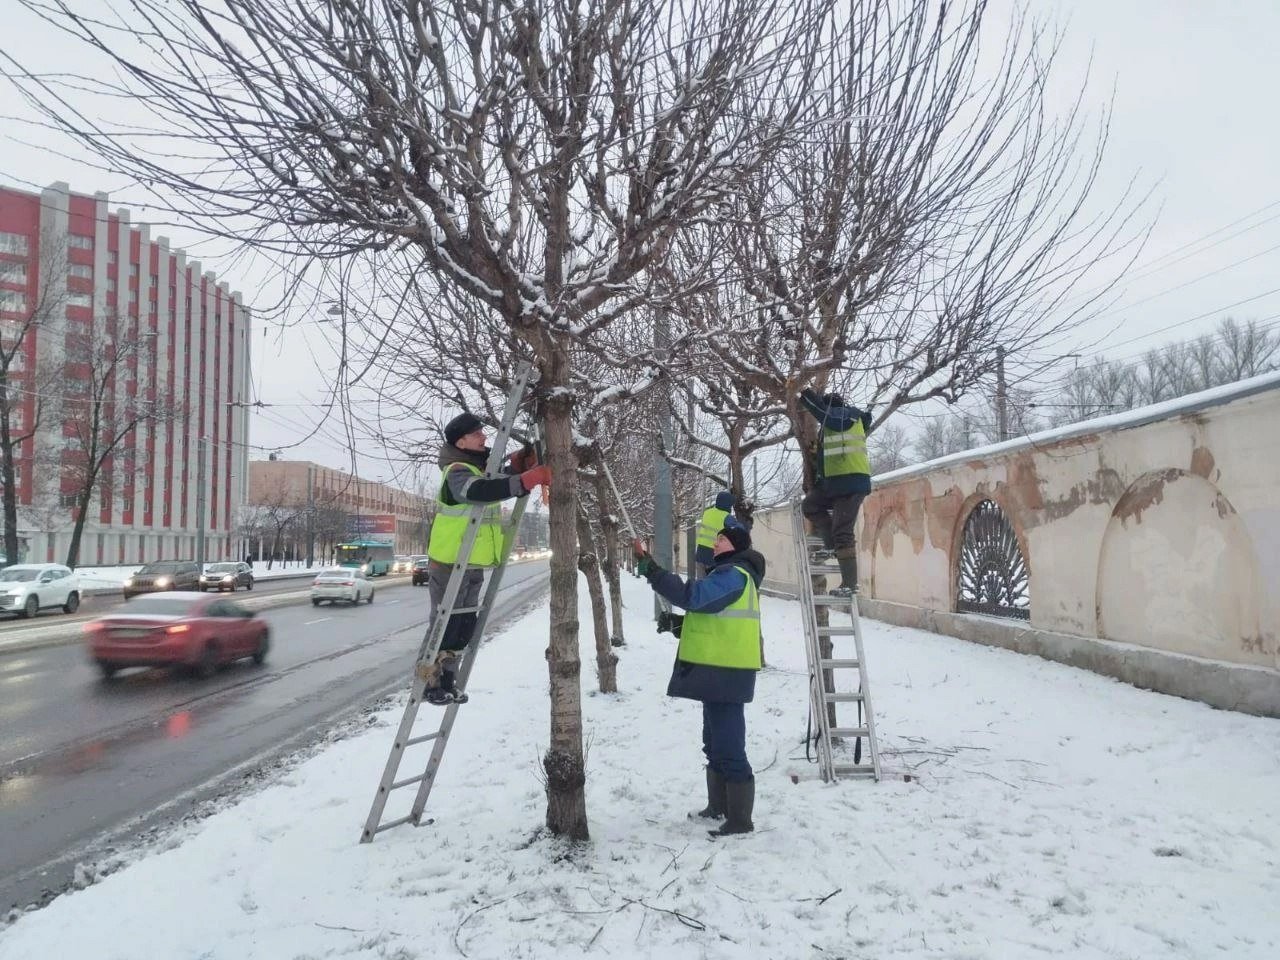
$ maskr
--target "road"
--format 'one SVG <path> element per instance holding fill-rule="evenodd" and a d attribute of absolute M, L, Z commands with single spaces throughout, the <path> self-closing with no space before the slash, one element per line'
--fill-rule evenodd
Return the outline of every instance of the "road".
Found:
<path fill-rule="evenodd" d="M 55 634 L 78 635 L 83 624 L 120 606 L 125 602 L 119 592 L 102 595 L 85 597 L 77 613 L 70 615 L 63 613 L 60 608 L 42 610 L 33 620 L 8 612 L 0 612 L 0 653 L 8 643 L 26 638 L 45 640 Z M 235 594 L 236 599 L 243 600 L 306 589 L 311 581 L 306 577 L 259 579 L 252 591 L 239 590 Z"/>
<path fill-rule="evenodd" d="M 300 604 L 263 612 L 271 626 L 273 647 L 264 667 L 240 662 L 204 682 L 163 670 L 129 671 L 111 682 L 101 682 L 81 643 L 30 650 L 0 658 L 0 907 L 38 902 L 67 887 L 77 863 L 97 860 L 150 828 L 167 823 L 274 758 L 321 738 L 334 725 L 379 697 L 404 687 L 428 614 L 426 589 L 380 585 L 375 603 L 352 608 Z M 535 599 L 547 583 L 547 561 L 512 564 L 506 572 L 492 623 L 497 624 Z M 361 825 L 353 824 L 353 843 Z"/>

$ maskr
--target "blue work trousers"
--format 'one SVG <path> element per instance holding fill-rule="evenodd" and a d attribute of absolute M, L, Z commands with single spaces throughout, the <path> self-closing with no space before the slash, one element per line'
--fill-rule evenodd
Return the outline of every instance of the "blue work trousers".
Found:
<path fill-rule="evenodd" d="M 743 782 L 753 779 L 753 772 L 745 752 L 745 704 L 739 703 L 703 702 L 703 749 L 709 766 L 731 782 Z"/>

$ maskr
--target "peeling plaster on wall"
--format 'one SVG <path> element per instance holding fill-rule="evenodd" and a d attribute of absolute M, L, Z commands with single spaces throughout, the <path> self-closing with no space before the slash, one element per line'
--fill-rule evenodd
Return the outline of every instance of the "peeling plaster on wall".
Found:
<path fill-rule="evenodd" d="M 1190 472 L 1200 476 L 1212 482 L 1216 482 L 1215 469 L 1215 460 L 1211 451 L 1206 446 L 1195 446 L 1192 452 L 1190 464 Z"/>
<path fill-rule="evenodd" d="M 1166 485 L 1187 474 L 1176 468 L 1169 468 L 1164 470 L 1151 472 L 1143 475 L 1129 487 L 1114 509 L 1114 516 L 1124 524 L 1131 518 L 1137 523 L 1141 523 L 1142 512 L 1162 502 Z"/>

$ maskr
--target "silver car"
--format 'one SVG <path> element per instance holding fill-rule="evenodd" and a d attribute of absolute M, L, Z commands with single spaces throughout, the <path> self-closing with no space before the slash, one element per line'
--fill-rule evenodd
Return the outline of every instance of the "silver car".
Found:
<path fill-rule="evenodd" d="M 353 568 L 339 568 L 320 572 L 313 582 L 310 593 L 313 606 L 318 606 L 323 600 L 330 603 L 341 602 L 356 604 L 363 600 L 368 603 L 372 603 L 374 598 L 374 588 L 361 570 Z"/>

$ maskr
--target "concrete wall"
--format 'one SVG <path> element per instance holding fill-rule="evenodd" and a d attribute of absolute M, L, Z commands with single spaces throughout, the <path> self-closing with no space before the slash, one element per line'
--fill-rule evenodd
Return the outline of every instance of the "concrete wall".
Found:
<path fill-rule="evenodd" d="M 1150 408 L 961 454 L 879 477 L 859 520 L 859 565 L 864 610 L 902 623 L 946 628 L 945 632 L 1050 656 L 1146 686 L 1254 712 L 1280 715 L 1280 376 L 1273 374 Z M 990 617 L 957 614 L 957 562 L 964 525 L 971 510 L 985 498 L 999 505 L 1012 526 L 1030 572 L 1030 621 L 1002 623 Z M 756 538 L 770 559 L 770 580 L 784 589 L 796 579 L 786 510 L 758 518 Z M 1241 681 L 1253 692 L 1241 696 Z"/>

